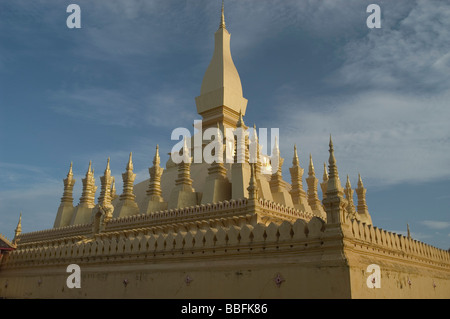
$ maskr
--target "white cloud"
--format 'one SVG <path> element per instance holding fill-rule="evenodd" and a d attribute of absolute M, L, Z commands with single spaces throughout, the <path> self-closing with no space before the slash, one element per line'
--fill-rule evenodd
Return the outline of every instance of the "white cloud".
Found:
<path fill-rule="evenodd" d="M 450 222 L 440 221 L 425 220 L 420 223 L 432 229 L 440 230 L 445 229 L 450 227 Z"/>
<path fill-rule="evenodd" d="M 364 178 L 370 179 L 372 184 L 383 185 L 407 182 L 419 182 L 450 178 L 450 171 L 442 169 L 450 162 L 450 127 L 447 120 L 450 116 L 448 104 L 450 97 L 449 57 L 450 47 L 450 20 L 443 17 L 450 15 L 450 6 L 444 2 L 435 1 L 431 6 L 428 1 L 418 1 L 408 11 L 386 12 L 392 19 L 379 30 L 373 30 L 364 37 L 352 39 L 343 50 L 345 60 L 341 68 L 326 81 L 338 87 L 341 93 L 307 99 L 299 95 L 295 87 L 287 83 L 277 91 L 277 104 L 283 106 L 276 116 L 283 139 L 280 144 L 291 147 L 294 142 L 304 154 L 303 163 L 306 168 L 308 153 L 312 153 L 317 168 L 328 159 L 328 135 L 332 133 L 340 175 L 348 173 L 355 177 L 359 171 Z M 285 149 L 286 154 L 292 154 L 292 149 Z"/>
<path fill-rule="evenodd" d="M 404 182 L 419 182 L 450 177 L 450 172 L 442 169 L 450 160 L 450 128 L 446 120 L 450 117 L 450 109 L 447 102 L 450 98 L 450 92 L 432 98 L 402 95 L 379 91 L 363 93 L 333 101 L 328 99 L 317 99 L 306 102 L 316 106 L 320 111 L 311 110 L 302 103 L 295 107 L 296 100 L 288 102 L 286 111 L 279 114 L 281 131 L 281 146 L 285 154 L 292 154 L 291 147 L 295 142 L 302 152 L 304 167 L 307 165 L 307 154 L 311 152 L 316 165 L 328 159 L 328 143 L 329 133 L 333 135 L 335 152 L 341 174 L 349 173 L 355 177 L 359 171 L 364 178 L 370 178 L 378 184 L 394 184 Z"/>
<path fill-rule="evenodd" d="M 394 16 L 392 20 L 385 19 L 390 23 L 377 30 L 373 30 L 362 39 L 356 39 L 349 42 L 343 50 L 345 58 L 345 64 L 331 79 L 336 85 L 353 86 L 367 88 L 400 89 L 410 91 L 419 90 L 440 90 L 447 89 L 450 84 L 449 74 L 450 70 L 450 21 L 448 17 L 450 13 L 450 6 L 448 2 L 438 1 L 422 1 L 417 1 L 406 16 Z"/>
<path fill-rule="evenodd" d="M 51 107 L 52 110 L 58 113 L 71 116 L 78 118 L 92 120 L 105 125 L 134 126 L 139 118 L 138 113 L 139 109 L 142 108 L 142 104 L 135 98 L 117 91 L 103 88 L 87 88 L 69 91 L 59 91 L 52 93 L 51 97 L 54 103 Z"/>

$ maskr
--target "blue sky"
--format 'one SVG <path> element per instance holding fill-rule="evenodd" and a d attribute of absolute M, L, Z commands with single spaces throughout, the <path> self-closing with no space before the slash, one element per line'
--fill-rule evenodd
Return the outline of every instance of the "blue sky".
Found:
<path fill-rule="evenodd" d="M 285 161 L 282 174 L 288 182 L 293 144 L 297 143 L 301 165 L 307 169 L 309 153 L 313 156 L 317 177 L 321 179 L 324 163 L 328 158 L 328 138 L 332 134 L 341 181 L 349 174 L 352 185 L 356 187 L 359 172 L 367 189 L 367 202 L 374 224 L 384 229 L 405 234 L 407 222 L 414 238 L 444 249 L 450 247 L 450 47 L 450 5 L 447 1 L 313 0 L 226 0 L 225 19 L 231 38 L 232 56 L 241 78 L 244 95 L 249 101 L 244 122 L 267 128 L 280 127 L 280 149 Z M 23 232 L 52 228 L 63 190 L 62 180 L 73 160 L 75 177 L 74 204 L 78 203 L 81 192 L 81 181 L 92 159 L 98 186 L 107 158 L 111 156 L 111 171 L 116 176 L 118 193 L 122 190 L 120 174 L 125 170 L 128 154 L 132 151 L 137 182 L 147 179 L 156 143 L 160 144 L 161 154 L 168 154 L 175 142 L 170 140 L 171 131 L 177 127 L 192 128 L 193 121 L 201 118 L 196 114 L 195 97 L 199 95 L 202 78 L 212 56 L 214 34 L 219 24 L 221 0 L 98 0 L 94 1 L 18 0 L 0 0 L 0 232 L 12 238 L 21 211 Z M 368 29 L 366 8 L 371 3 L 379 4 L 382 14 L 382 29 Z M 81 29 L 68 29 L 66 7 L 74 2 L 81 7 Z"/>

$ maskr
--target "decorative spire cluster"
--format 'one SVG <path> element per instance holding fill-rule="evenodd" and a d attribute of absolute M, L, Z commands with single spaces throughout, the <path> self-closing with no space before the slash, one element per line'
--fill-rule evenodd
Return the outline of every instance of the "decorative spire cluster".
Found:
<path fill-rule="evenodd" d="M 372 224 L 372 222 L 368 209 L 366 202 L 366 190 L 364 187 L 360 174 L 358 174 L 358 184 L 356 190 L 355 189 L 358 198 L 357 211 L 358 214 L 361 221 L 366 223 L 367 224 Z"/>
<path fill-rule="evenodd" d="M 22 212 L 20 212 L 19 220 L 17 226 L 15 230 L 15 233 L 13 241 L 14 244 L 17 244 L 19 240 L 18 238 L 22 231 L 21 220 L 22 216 Z"/>
<path fill-rule="evenodd" d="M 117 198 L 119 196 L 116 193 L 115 178 L 116 177 L 112 176 L 112 180 L 110 192 L 111 200 L 113 200 Z"/>
<path fill-rule="evenodd" d="M 192 160 L 190 155 L 190 151 L 187 145 L 187 139 L 185 136 L 182 151 L 182 160 L 178 165 L 178 177 L 175 182 L 175 185 L 180 185 L 182 186 L 184 190 L 191 190 L 192 188 L 192 180 L 190 176 L 190 172 L 191 162 Z"/>
<path fill-rule="evenodd" d="M 111 190 L 113 179 L 111 175 L 110 164 L 110 158 L 107 159 L 107 164 L 106 168 L 102 177 L 100 177 L 101 183 L 101 190 L 100 195 L 98 199 L 98 204 L 103 207 L 108 207 L 112 206 L 111 203 L 112 199 L 111 194 Z"/>
<path fill-rule="evenodd" d="M 250 153 L 249 158 L 250 163 L 255 163 L 255 172 L 258 177 L 261 172 L 261 167 L 260 148 L 259 141 L 256 128 L 256 126 L 254 123 L 253 129 L 253 133 L 251 139 L 250 138 L 249 153 Z"/>
<path fill-rule="evenodd" d="M 347 181 L 345 187 L 344 194 L 345 192 L 345 197 L 347 201 L 347 207 L 346 209 L 348 214 L 350 218 L 357 218 L 356 212 L 353 200 L 353 194 L 354 192 L 351 186 L 350 180 L 348 174 L 347 177 Z"/>
<path fill-rule="evenodd" d="M 272 156 L 271 160 L 272 166 L 272 173 L 271 178 L 269 183 L 270 187 L 270 191 L 272 195 L 273 200 L 283 205 L 293 207 L 294 205 L 291 195 L 286 187 L 286 185 L 282 178 L 282 167 L 284 160 L 280 155 L 280 151 L 277 137 L 276 135 L 274 145 L 272 152 Z"/>
<path fill-rule="evenodd" d="M 309 203 L 307 203 L 306 193 L 303 188 L 303 180 L 302 182 L 303 177 L 304 169 L 300 167 L 300 164 L 298 156 L 297 149 L 296 145 L 294 145 L 294 153 L 292 163 L 293 166 L 289 169 L 291 176 L 291 182 L 292 188 L 290 192 L 294 205 L 305 206 Z"/>
<path fill-rule="evenodd" d="M 219 125 L 217 122 L 217 129 L 216 134 L 217 140 L 215 141 L 216 145 L 215 150 L 218 154 L 215 154 L 215 159 L 211 165 L 208 169 L 208 175 L 223 179 L 227 177 L 227 171 L 223 162 L 223 155 L 224 151 L 223 142 L 223 138 L 222 133 L 219 127 Z"/>
<path fill-rule="evenodd" d="M 320 184 L 322 192 L 322 199 L 324 199 L 326 198 L 327 186 L 329 178 L 327 170 L 326 163 L 324 163 L 324 169 L 323 178 L 323 182 Z"/>
<path fill-rule="evenodd" d="M 235 162 L 238 163 L 248 163 L 249 161 L 249 152 L 248 148 L 249 144 L 249 140 L 247 132 L 247 128 L 245 125 L 241 112 L 239 112 L 239 119 L 236 126 L 236 145 Z"/>
<path fill-rule="evenodd" d="M 317 212 L 322 210 L 322 206 L 319 199 L 318 194 L 317 188 L 318 184 L 318 180 L 315 176 L 315 171 L 312 158 L 312 155 L 310 154 L 308 177 L 307 176 L 306 180 L 308 187 L 307 196 L 308 194 L 308 203 L 313 211 Z"/>
<path fill-rule="evenodd" d="M 95 206 L 95 195 L 97 188 L 95 185 L 94 171 L 92 168 L 92 164 L 90 160 L 88 169 L 85 178 L 82 179 L 83 187 L 82 194 L 80 200 L 80 204 L 81 206 L 85 206 L 91 208 Z"/>
<path fill-rule="evenodd" d="M 67 203 L 71 205 L 73 205 L 73 188 L 75 183 L 75 179 L 73 177 L 73 172 L 72 167 L 73 169 L 73 164 L 71 161 L 69 171 L 67 175 L 66 179 L 63 180 L 64 186 L 64 190 L 63 195 L 61 199 L 61 203 Z"/>
<path fill-rule="evenodd" d="M 130 152 L 129 159 L 126 168 L 126 172 L 122 174 L 123 182 L 123 192 L 120 196 L 120 200 L 122 201 L 126 200 L 130 200 L 134 201 L 135 197 L 134 193 L 133 192 L 133 184 L 136 177 L 136 174 L 133 173 L 133 171 L 132 152 Z"/>
<path fill-rule="evenodd" d="M 327 185 L 326 197 L 330 196 L 338 195 L 336 196 L 342 197 L 343 195 L 342 187 L 339 178 L 338 171 L 334 154 L 333 144 L 332 139 L 330 134 L 329 151 L 330 155 L 329 156 L 329 177 Z"/>
<path fill-rule="evenodd" d="M 258 198 L 258 193 L 257 188 L 255 175 L 256 175 L 255 169 L 255 165 L 256 164 L 252 163 L 250 165 L 251 172 L 249 186 L 247 189 L 249 194 L 249 200 L 257 200 Z"/>
<path fill-rule="evenodd" d="M 161 176 L 164 170 L 160 165 L 159 145 L 156 145 L 156 150 L 153 161 L 153 165 L 149 170 L 150 177 L 148 190 L 147 191 L 147 195 L 151 197 L 152 196 L 160 197 L 162 193 L 160 184 L 161 180 Z"/>

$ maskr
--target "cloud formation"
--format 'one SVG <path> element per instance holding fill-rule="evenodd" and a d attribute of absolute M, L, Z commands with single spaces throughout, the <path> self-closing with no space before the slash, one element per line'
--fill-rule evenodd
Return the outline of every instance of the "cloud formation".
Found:
<path fill-rule="evenodd" d="M 426 220 L 421 222 L 421 224 L 422 224 L 429 228 L 437 230 L 442 230 L 450 227 L 450 222 L 440 221 Z"/>
<path fill-rule="evenodd" d="M 291 84 L 287 83 L 278 90 L 278 104 L 285 106 L 280 113 L 278 119 L 280 127 L 285 126 L 286 137 L 283 143 L 290 145 L 296 141 L 306 152 L 316 154 L 323 161 L 327 159 L 327 139 L 330 132 L 334 137 L 336 154 L 340 170 L 355 175 L 359 172 L 370 179 L 372 184 L 385 185 L 407 182 L 421 182 L 450 177 L 450 171 L 441 169 L 450 161 L 450 128 L 446 120 L 450 117 L 448 103 L 450 96 L 450 66 L 449 62 L 450 44 L 446 39 L 450 38 L 450 21 L 444 18 L 450 11 L 450 5 L 437 1 L 432 5 L 425 1 L 418 1 L 406 15 L 390 13 L 398 19 L 360 38 L 353 39 L 343 49 L 345 59 L 341 67 L 325 81 L 329 85 L 341 87 L 342 92 L 321 97 L 306 99 L 299 95 Z M 289 123 L 281 123 L 287 119 Z"/>

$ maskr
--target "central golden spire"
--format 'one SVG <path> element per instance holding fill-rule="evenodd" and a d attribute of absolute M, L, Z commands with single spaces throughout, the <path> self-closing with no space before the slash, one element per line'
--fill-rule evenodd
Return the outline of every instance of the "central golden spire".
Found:
<path fill-rule="evenodd" d="M 243 92 L 240 77 L 232 59 L 230 45 L 230 34 L 225 25 L 224 10 L 224 4 L 222 1 L 221 19 L 219 27 L 214 36 L 215 42 L 213 54 L 212 58 L 203 78 L 200 92 L 200 96 L 196 97 L 197 112 L 203 117 L 202 125 L 204 129 L 211 127 L 216 127 L 218 123 L 221 129 L 228 127 L 236 128 L 236 124 L 239 118 L 239 112 L 245 115 L 248 100 L 243 97 Z"/>

